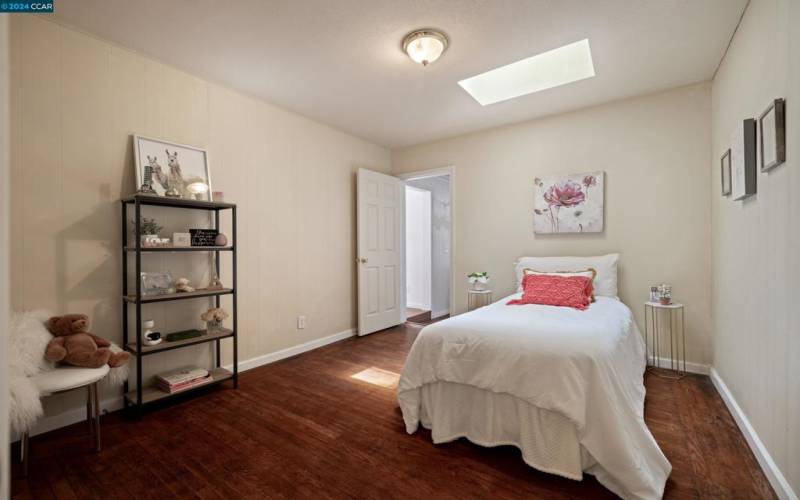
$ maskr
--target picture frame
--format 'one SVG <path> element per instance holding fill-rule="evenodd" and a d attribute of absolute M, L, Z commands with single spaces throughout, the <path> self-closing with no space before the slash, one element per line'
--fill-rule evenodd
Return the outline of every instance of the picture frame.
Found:
<path fill-rule="evenodd" d="M 190 229 L 191 241 L 191 246 L 216 246 L 216 238 L 219 233 L 217 229 Z"/>
<path fill-rule="evenodd" d="M 533 226 L 535 234 L 594 233 L 603 232 L 604 227 L 605 175 L 604 170 L 571 174 L 553 174 L 534 178 L 534 200 Z"/>
<path fill-rule="evenodd" d="M 142 294 L 146 296 L 171 294 L 176 292 L 176 291 L 171 273 L 169 271 L 165 272 L 142 272 L 140 277 L 142 286 Z"/>
<path fill-rule="evenodd" d="M 785 101 L 781 98 L 773 100 L 769 105 L 761 114 L 758 119 L 759 138 L 758 139 L 759 161 L 761 171 L 766 172 L 785 162 L 786 148 L 785 125 Z"/>
<path fill-rule="evenodd" d="M 136 182 L 137 192 L 141 194 L 206 201 L 213 201 L 213 195 L 207 149 L 166 141 L 161 139 L 138 135 L 132 136 L 134 150 Z"/>
<path fill-rule="evenodd" d="M 751 117 L 742 121 L 733 134 L 731 141 L 731 195 L 734 200 L 742 200 L 756 194 L 756 183 L 757 179 L 756 164 L 756 120 Z"/>
<path fill-rule="evenodd" d="M 731 150 L 729 147 L 720 159 L 722 196 L 727 197 L 731 195 Z"/>
<path fill-rule="evenodd" d="M 191 247 L 191 233 L 173 233 L 173 247 Z"/>

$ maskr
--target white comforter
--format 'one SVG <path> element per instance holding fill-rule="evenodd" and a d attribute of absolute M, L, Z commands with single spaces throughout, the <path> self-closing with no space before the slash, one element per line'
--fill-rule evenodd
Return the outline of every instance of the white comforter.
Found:
<path fill-rule="evenodd" d="M 416 432 L 420 421 L 421 389 L 424 385 L 442 381 L 469 385 L 497 393 L 509 394 L 539 408 L 559 413 L 575 424 L 579 442 L 597 463 L 586 470 L 617 495 L 627 499 L 660 499 L 671 467 L 646 426 L 643 416 L 644 396 L 643 374 L 645 366 L 643 342 L 629 308 L 617 300 L 600 296 L 585 312 L 564 307 L 532 305 L 505 305 L 509 300 L 521 294 L 515 294 L 491 305 L 426 327 L 421 331 L 409 353 L 398 388 L 398 398 L 408 433 Z"/>

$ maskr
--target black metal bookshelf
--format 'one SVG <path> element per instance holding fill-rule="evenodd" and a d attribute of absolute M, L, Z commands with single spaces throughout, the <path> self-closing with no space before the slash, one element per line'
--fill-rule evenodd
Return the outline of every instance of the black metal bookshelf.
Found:
<path fill-rule="evenodd" d="M 136 358 L 136 388 L 129 391 L 129 382 L 125 381 L 123 390 L 125 407 L 134 406 L 140 413 L 143 406 L 172 397 L 194 392 L 202 388 L 232 380 L 234 388 L 238 387 L 238 329 L 237 288 L 236 205 L 232 203 L 216 202 L 139 195 L 135 195 L 121 200 L 122 220 L 122 250 L 123 272 L 122 283 L 123 323 L 123 347 Z M 221 273 L 220 262 L 222 254 L 230 254 L 232 259 L 232 287 L 218 290 L 197 290 L 193 292 L 146 296 L 142 295 L 141 273 L 142 269 L 142 254 L 154 252 L 215 252 L 216 273 Z M 147 346 L 142 344 L 142 305 L 148 303 L 206 298 L 213 298 L 216 307 L 220 307 L 223 295 L 232 295 L 232 330 L 225 329 L 197 337 L 169 342 L 165 340 L 154 346 Z M 141 247 L 141 218 L 143 205 L 212 211 L 214 216 L 214 229 L 220 230 L 220 212 L 229 210 L 231 215 L 231 246 L 217 247 Z M 146 356 L 201 344 L 215 342 L 215 366 L 211 371 L 211 379 L 208 383 L 189 390 L 171 394 L 152 387 L 142 387 L 142 365 Z M 225 339 L 231 339 L 233 350 L 233 371 L 221 367 L 221 343 Z M 136 283 L 135 292 L 128 290 L 129 257 L 134 259 Z M 132 305 L 135 312 L 135 340 L 129 340 L 129 309 Z M 134 245 L 128 245 L 129 227 L 129 210 L 133 207 Z"/>

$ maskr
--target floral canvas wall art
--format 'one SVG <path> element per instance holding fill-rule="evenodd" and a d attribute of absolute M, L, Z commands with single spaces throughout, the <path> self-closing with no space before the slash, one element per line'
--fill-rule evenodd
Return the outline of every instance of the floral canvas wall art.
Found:
<path fill-rule="evenodd" d="M 603 231 L 604 215 L 604 171 L 577 174 L 548 176 L 535 179 L 534 218 L 534 232 L 538 234 L 569 233 L 591 233 Z"/>

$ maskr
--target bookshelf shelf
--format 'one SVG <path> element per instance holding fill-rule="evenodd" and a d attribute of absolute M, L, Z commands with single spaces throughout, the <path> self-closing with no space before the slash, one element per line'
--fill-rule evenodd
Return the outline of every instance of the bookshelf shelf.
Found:
<path fill-rule="evenodd" d="M 134 195 L 122 200 L 122 204 L 129 205 L 161 206 L 181 208 L 189 208 L 209 210 L 214 210 L 235 209 L 237 205 L 232 203 L 194 200 L 156 196 Z"/>
<path fill-rule="evenodd" d="M 167 294 L 153 295 L 143 295 L 137 300 L 137 295 L 126 295 L 122 298 L 127 302 L 132 303 L 140 302 L 141 303 L 148 303 L 169 301 L 218 296 L 231 294 L 234 293 L 234 289 L 229 288 L 225 288 L 220 290 L 197 290 L 193 292 L 183 292 Z"/>
<path fill-rule="evenodd" d="M 147 355 L 179 348 L 200 344 L 230 337 L 234 335 L 234 331 L 227 329 L 222 329 L 221 331 L 213 333 L 204 333 L 200 336 L 182 340 L 172 341 L 163 340 L 161 343 L 151 346 L 145 345 L 141 345 L 141 355 Z M 137 354 L 137 346 L 135 342 L 130 342 L 124 347 L 127 351 L 133 354 Z"/>
<path fill-rule="evenodd" d="M 229 252 L 234 250 L 234 248 L 229 246 L 203 246 L 181 247 L 173 247 L 142 247 L 139 251 L 144 253 L 157 252 L 214 252 L 225 251 Z M 136 248 L 133 246 L 127 246 L 123 248 L 125 252 L 137 252 Z"/>
<path fill-rule="evenodd" d="M 233 379 L 236 374 L 224 368 L 219 367 L 210 370 L 210 374 L 209 381 L 203 384 L 195 386 L 185 390 L 174 393 L 169 393 L 161 390 L 155 387 L 144 387 L 142 391 L 132 390 L 125 393 L 126 404 L 137 405 L 137 399 L 141 393 L 141 404 L 145 405 L 176 396 L 189 394 L 194 392 L 225 381 Z"/>

